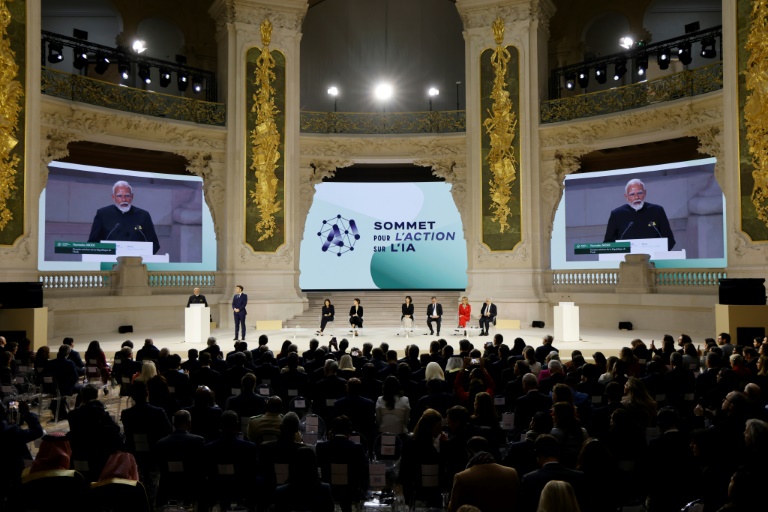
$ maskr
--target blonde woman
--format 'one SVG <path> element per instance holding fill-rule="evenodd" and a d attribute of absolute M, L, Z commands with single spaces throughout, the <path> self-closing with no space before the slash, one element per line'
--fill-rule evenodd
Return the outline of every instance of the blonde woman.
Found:
<path fill-rule="evenodd" d="M 132 382 L 139 381 L 146 383 L 153 377 L 157 375 L 157 370 L 154 361 L 146 360 L 142 362 L 141 370 L 134 375 Z"/>
<path fill-rule="evenodd" d="M 558 480 L 552 480 L 545 485 L 542 491 L 537 512 L 581 512 L 575 495 L 574 490 L 570 484 L 566 482 Z"/>
<path fill-rule="evenodd" d="M 458 308 L 458 324 L 460 329 L 464 329 L 464 333 L 466 336 L 466 327 L 467 323 L 470 319 L 471 315 L 471 305 L 469 304 L 468 297 L 464 296 L 462 298 Z"/>

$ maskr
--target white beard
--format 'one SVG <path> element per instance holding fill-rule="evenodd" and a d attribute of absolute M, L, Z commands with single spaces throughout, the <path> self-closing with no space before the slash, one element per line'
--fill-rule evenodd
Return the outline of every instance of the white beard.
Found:
<path fill-rule="evenodd" d="M 128 204 L 129 205 L 116 205 L 120 211 L 124 213 L 128 212 L 131 208 L 132 205 Z"/>
<path fill-rule="evenodd" d="M 644 205 L 644 201 L 640 201 L 636 203 L 631 203 L 630 205 L 633 209 L 637 211 L 643 207 Z"/>

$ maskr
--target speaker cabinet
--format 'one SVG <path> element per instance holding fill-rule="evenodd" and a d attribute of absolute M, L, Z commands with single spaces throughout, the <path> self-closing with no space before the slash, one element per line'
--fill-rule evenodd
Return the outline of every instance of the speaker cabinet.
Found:
<path fill-rule="evenodd" d="M 122 325 L 124 326 L 119 326 L 118 331 L 118 332 L 122 334 L 129 333 L 133 333 L 133 329 L 132 325 Z"/>
<path fill-rule="evenodd" d="M 633 324 L 630 322 L 619 322 L 618 327 L 619 330 L 626 330 L 630 331 L 633 330 Z"/>
<path fill-rule="evenodd" d="M 545 327 L 545 323 L 542 321 L 533 321 L 532 323 L 532 327 L 535 328 L 543 328 Z"/>

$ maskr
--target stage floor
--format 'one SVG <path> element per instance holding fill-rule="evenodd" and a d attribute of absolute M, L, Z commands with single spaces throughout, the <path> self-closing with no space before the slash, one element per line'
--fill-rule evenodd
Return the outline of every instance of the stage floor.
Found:
<path fill-rule="evenodd" d="M 617 355 L 622 347 L 629 346 L 633 339 L 639 338 L 649 345 L 651 340 L 655 340 L 658 347 L 664 334 L 670 334 L 676 339 L 683 332 L 691 336 L 697 346 L 703 345 L 706 337 L 716 337 L 715 333 L 704 333 L 688 330 L 679 332 L 659 332 L 638 330 L 634 331 L 582 328 L 579 341 L 564 341 L 555 339 L 553 344 L 561 352 L 563 359 L 570 359 L 571 351 L 579 349 L 589 361 L 593 352 L 600 351 L 607 356 Z M 134 344 L 134 351 L 142 347 L 145 338 L 152 338 L 158 348 L 167 348 L 173 353 L 178 353 L 186 360 L 186 353 L 190 348 L 205 349 L 205 343 L 195 343 L 183 342 L 185 332 L 181 329 L 146 332 L 139 330 L 129 334 L 109 333 L 98 333 L 74 336 L 77 351 L 84 353 L 90 341 L 97 339 L 110 360 L 123 342 L 129 338 Z M 416 342 L 422 352 L 427 350 L 431 341 L 438 340 L 438 336 L 430 336 L 426 328 L 417 328 L 408 336 L 394 327 L 390 328 L 364 328 L 356 338 L 346 329 L 335 329 L 333 335 L 339 340 L 347 337 L 351 347 L 361 348 L 364 342 L 372 343 L 375 347 L 384 342 L 402 355 L 406 346 Z M 307 350 L 311 338 L 316 338 L 325 346 L 332 337 L 328 332 L 322 337 L 315 336 L 316 329 L 302 328 L 267 331 L 248 330 L 247 339 L 249 349 L 256 348 L 259 335 L 266 334 L 269 338 L 269 346 L 274 352 L 278 352 L 284 340 L 289 340 L 297 345 L 300 351 Z M 511 347 L 514 339 L 521 336 L 528 345 L 537 347 L 544 336 L 554 331 L 548 329 L 524 328 L 519 330 L 503 329 L 498 330 L 504 337 L 505 343 Z M 226 352 L 232 351 L 234 333 L 229 329 L 213 329 L 211 335 L 217 338 L 219 346 Z M 465 338 L 463 331 L 458 332 L 453 329 L 443 329 L 440 337 L 445 338 L 454 348 L 458 348 L 459 340 Z M 493 338 L 477 336 L 479 332 L 476 328 L 468 331 L 466 336 L 477 349 L 485 343 Z M 61 339 L 49 339 L 53 354 Z"/>

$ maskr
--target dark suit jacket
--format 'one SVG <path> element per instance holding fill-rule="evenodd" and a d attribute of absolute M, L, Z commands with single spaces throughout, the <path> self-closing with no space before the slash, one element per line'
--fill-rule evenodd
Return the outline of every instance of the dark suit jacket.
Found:
<path fill-rule="evenodd" d="M 328 317 L 330 321 L 334 320 L 335 310 L 334 306 L 332 304 L 329 306 L 322 306 L 322 311 L 321 313 L 323 317 Z"/>
<path fill-rule="evenodd" d="M 121 416 L 128 451 L 134 454 L 139 466 L 155 466 L 155 454 L 154 447 L 158 441 L 172 432 L 172 428 L 165 411 L 161 408 L 145 403 L 141 403 L 122 411 Z M 148 451 L 137 450 L 135 435 L 146 435 Z"/>
<path fill-rule="evenodd" d="M 123 212 L 114 204 L 97 210 L 92 226 L 88 241 L 97 243 L 103 240 L 153 242 L 153 255 L 159 251 L 160 246 L 150 214 L 146 211 L 133 205 L 127 212 Z"/>
<path fill-rule="evenodd" d="M 535 360 L 543 364 L 544 364 L 547 355 L 552 351 L 559 352 L 553 345 L 547 345 L 543 344 L 535 349 Z"/>
<path fill-rule="evenodd" d="M 675 239 L 663 207 L 646 201 L 642 208 L 636 211 L 628 204 L 621 205 L 612 211 L 608 221 L 604 242 L 613 242 L 620 239 L 668 238 L 668 250 L 672 250 L 675 244 Z"/>
<path fill-rule="evenodd" d="M 483 303 L 480 314 L 481 314 L 481 317 L 484 317 L 486 313 L 486 310 L 490 309 L 490 313 L 489 317 L 491 321 L 493 321 L 497 315 L 497 309 L 496 305 L 492 303 L 489 308 L 488 304 L 487 303 Z"/>
<path fill-rule="evenodd" d="M 531 420 L 536 412 L 543 411 L 548 411 L 552 405 L 552 400 L 549 396 L 541 394 L 538 390 L 531 390 L 526 394 L 517 399 L 514 404 L 514 411 L 515 415 L 514 420 L 516 432 L 523 432 L 528 430 Z"/>
<path fill-rule="evenodd" d="M 46 366 L 46 373 L 54 377 L 58 384 L 61 395 L 65 396 L 69 396 L 75 393 L 76 385 L 79 379 L 78 373 L 74 363 L 71 360 L 58 357 L 49 361 Z"/>
<path fill-rule="evenodd" d="M 236 293 L 233 297 L 232 304 L 233 311 L 239 308 L 240 312 L 234 314 L 241 315 L 247 315 L 246 307 L 247 303 L 247 296 L 245 293 L 241 293 L 239 298 Z"/>
<path fill-rule="evenodd" d="M 83 375 L 85 371 L 85 365 L 83 360 L 79 352 L 73 349 L 70 352 L 68 359 L 74 363 L 76 368 L 79 375 Z"/>
<path fill-rule="evenodd" d="M 371 437 L 374 432 L 375 426 L 375 403 L 371 400 L 361 396 L 347 395 L 347 396 L 337 399 L 334 405 L 334 413 L 336 416 L 345 415 L 350 418 L 354 431 L 355 430 L 372 441 Z"/>
<path fill-rule="evenodd" d="M 141 361 L 149 359 L 151 360 L 155 360 L 159 359 L 160 351 L 156 346 L 152 345 L 144 345 L 136 354 L 136 360 Z"/>
<path fill-rule="evenodd" d="M 184 431 L 174 431 L 173 433 L 159 440 L 155 448 L 156 457 L 161 476 L 158 491 L 158 502 L 163 503 L 168 499 L 192 499 L 201 497 L 202 491 L 203 461 L 205 441 L 203 437 Z M 181 463 L 181 468 L 168 463 Z M 171 469 L 183 469 L 183 471 L 171 471 Z"/>
<path fill-rule="evenodd" d="M 413 303 L 408 304 L 407 306 L 404 302 L 401 307 L 402 311 L 401 320 L 403 319 L 405 315 L 410 315 L 412 320 L 413 319 L 414 311 L 414 307 Z"/>
<path fill-rule="evenodd" d="M 549 481 L 558 480 L 567 482 L 571 484 L 574 490 L 579 504 L 583 501 L 581 495 L 584 482 L 584 472 L 568 469 L 557 462 L 545 463 L 540 469 L 539 469 L 523 476 L 521 483 L 521 510 L 524 512 L 532 512 L 537 509 L 541 493 L 544 487 Z"/>
<path fill-rule="evenodd" d="M 316 449 L 317 458 L 323 481 L 331 485 L 331 490 L 336 501 L 358 501 L 362 499 L 368 486 L 368 464 L 366 450 L 361 444 L 357 444 L 342 436 L 333 436 L 328 441 L 317 444 Z M 343 464 L 347 466 L 347 485 L 338 484 L 334 485 L 332 478 L 332 464 Z"/>
<path fill-rule="evenodd" d="M 430 302 L 430 304 L 428 304 L 426 312 L 427 312 L 427 317 L 431 319 L 433 312 L 433 306 L 436 306 L 437 310 L 437 315 L 438 317 L 442 317 L 443 312 L 442 307 L 442 305 L 438 303 L 434 305 Z"/>
<path fill-rule="evenodd" d="M 204 304 L 207 308 L 208 304 L 207 301 L 204 295 L 201 294 L 196 296 L 197 295 L 191 294 L 188 300 L 187 307 L 188 307 L 192 304 Z"/>
<path fill-rule="evenodd" d="M 357 309 L 357 313 L 358 317 L 362 318 L 363 316 L 363 308 L 362 306 L 358 306 Z M 352 317 L 355 313 L 355 308 L 353 305 L 350 309 L 349 316 Z"/>

